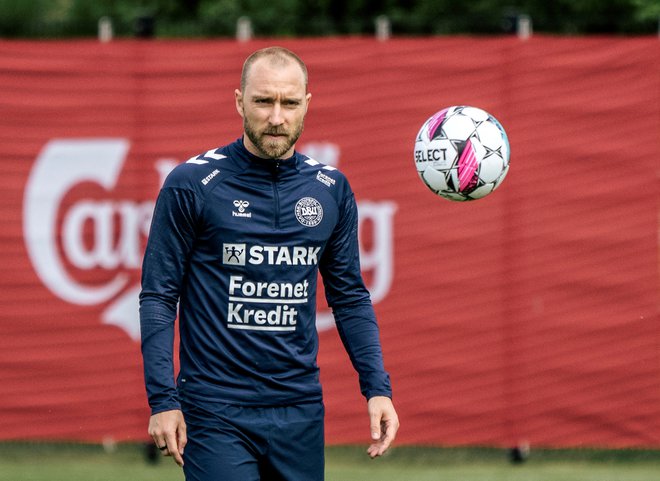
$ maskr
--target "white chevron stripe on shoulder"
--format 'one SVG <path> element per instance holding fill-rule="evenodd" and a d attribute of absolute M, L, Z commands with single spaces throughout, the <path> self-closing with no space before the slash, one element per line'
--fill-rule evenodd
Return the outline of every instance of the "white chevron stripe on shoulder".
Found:
<path fill-rule="evenodd" d="M 323 170 L 333 171 L 337 170 L 336 168 L 328 165 L 325 165 L 323 168 Z"/>
<path fill-rule="evenodd" d="M 305 160 L 305 164 L 306 163 L 311 166 L 316 166 L 320 164 L 319 162 L 313 159 L 309 158 L 310 159 Z"/>
<path fill-rule="evenodd" d="M 196 157 L 191 158 L 185 163 L 188 163 L 202 165 L 207 163 L 210 161 L 199 159 Z"/>
<path fill-rule="evenodd" d="M 226 156 L 215 152 L 216 149 L 213 149 L 208 151 L 201 157 L 207 157 L 215 160 L 219 160 L 225 158 L 226 158 Z"/>

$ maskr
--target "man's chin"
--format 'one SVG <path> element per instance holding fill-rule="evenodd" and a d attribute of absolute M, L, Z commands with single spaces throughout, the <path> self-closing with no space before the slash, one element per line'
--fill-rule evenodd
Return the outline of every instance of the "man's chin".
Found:
<path fill-rule="evenodd" d="M 268 141 L 261 144 L 260 149 L 267 157 L 272 158 L 278 158 L 284 155 L 291 149 L 292 145 L 288 141 L 288 139 L 282 138 L 282 141 Z"/>

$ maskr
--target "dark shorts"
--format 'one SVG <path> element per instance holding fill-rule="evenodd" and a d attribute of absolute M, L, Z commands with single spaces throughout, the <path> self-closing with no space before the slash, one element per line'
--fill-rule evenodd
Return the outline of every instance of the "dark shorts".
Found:
<path fill-rule="evenodd" d="M 187 427 L 188 442 L 184 451 L 184 472 L 187 481 L 324 481 L 324 408 L 322 402 L 273 407 L 245 407 L 240 405 L 191 403 L 185 402 L 182 407 Z"/>

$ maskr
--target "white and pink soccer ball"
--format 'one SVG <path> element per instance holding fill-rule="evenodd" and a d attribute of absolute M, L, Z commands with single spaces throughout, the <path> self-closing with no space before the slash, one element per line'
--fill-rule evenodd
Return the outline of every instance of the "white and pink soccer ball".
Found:
<path fill-rule="evenodd" d="M 510 148 L 507 135 L 500 123 L 490 114 L 479 108 L 468 106 L 453 106 L 439 111 L 429 118 L 421 127 L 416 138 L 414 156 L 417 171 L 421 179 L 430 190 L 441 197 L 454 201 L 467 201 L 482 198 L 494 191 L 503 181 L 509 169 Z"/>

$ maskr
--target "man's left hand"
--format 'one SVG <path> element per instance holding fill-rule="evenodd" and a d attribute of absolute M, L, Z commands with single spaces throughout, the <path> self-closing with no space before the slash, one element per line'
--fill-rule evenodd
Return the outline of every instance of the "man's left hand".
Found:
<path fill-rule="evenodd" d="M 368 411 L 370 420 L 372 444 L 368 448 L 367 452 L 371 458 L 381 456 L 389 447 L 394 439 L 399 428 L 399 422 L 397 414 L 390 398 L 383 396 L 374 396 L 368 400 Z"/>

